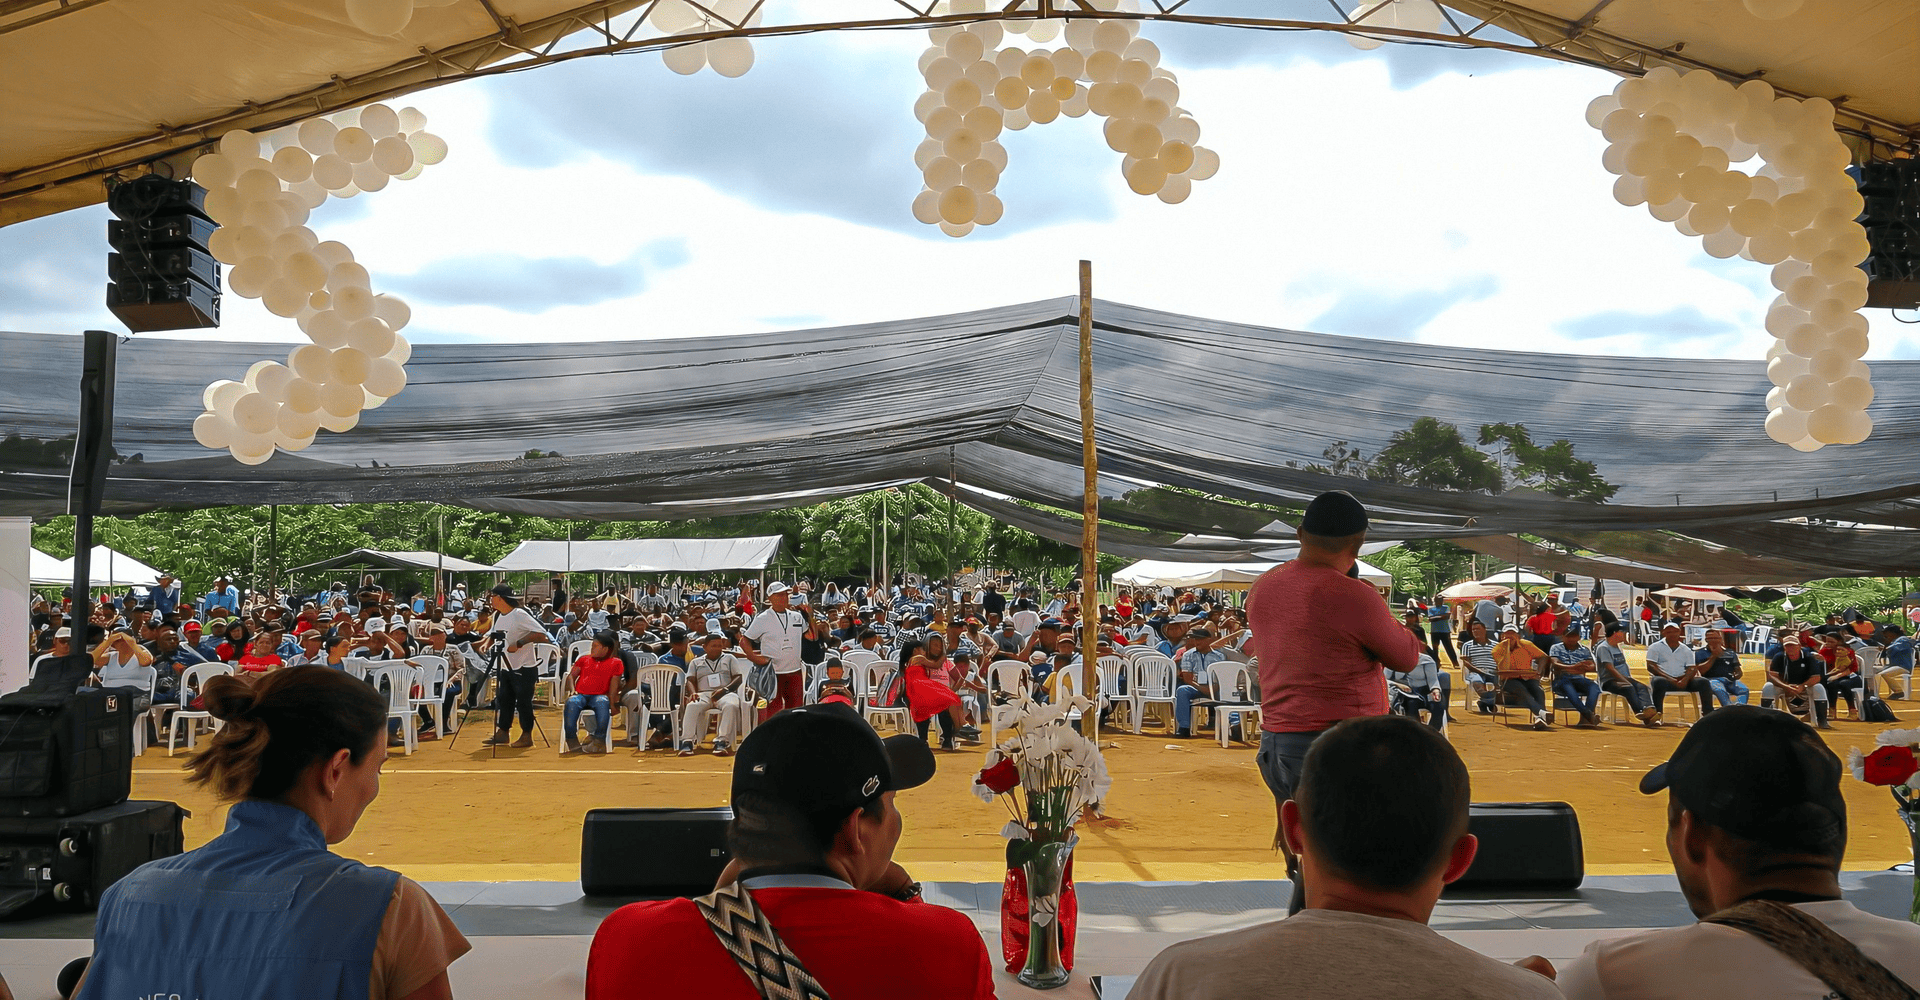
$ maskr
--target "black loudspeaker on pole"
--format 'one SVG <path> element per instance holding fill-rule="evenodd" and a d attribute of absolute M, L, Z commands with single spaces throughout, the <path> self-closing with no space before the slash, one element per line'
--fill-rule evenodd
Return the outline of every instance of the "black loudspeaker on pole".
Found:
<path fill-rule="evenodd" d="M 85 636 L 92 615 L 90 554 L 93 546 L 93 520 L 103 502 L 108 468 L 113 451 L 112 436 L 115 365 L 118 337 L 110 332 L 90 330 L 84 333 L 83 361 L 79 397 L 79 417 L 69 484 L 69 513 L 75 517 L 75 538 L 73 604 L 68 627 L 73 630 L 72 656 L 91 659 Z"/>

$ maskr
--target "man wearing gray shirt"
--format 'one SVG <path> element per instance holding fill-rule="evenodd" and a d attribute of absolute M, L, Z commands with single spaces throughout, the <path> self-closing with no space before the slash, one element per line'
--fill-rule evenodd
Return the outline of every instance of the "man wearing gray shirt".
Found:
<path fill-rule="evenodd" d="M 1522 968 L 1502 963 L 1442 937 L 1426 925 L 1444 885 L 1461 877 L 1473 862 L 1478 840 L 1467 831 L 1470 779 L 1463 761 L 1442 735 L 1402 716 L 1373 716 L 1343 720 L 1320 735 L 1306 755 L 1294 797 L 1281 805 L 1282 832 L 1305 873 L 1306 909 L 1292 917 L 1170 946 L 1147 965 L 1128 996 L 1134 1000 L 1221 1000 L 1244 997 L 1338 997 L 1356 1000 L 1436 1000 L 1469 995 L 1487 1000 L 1561 1000 L 1556 986 L 1532 968 L 1550 969 L 1543 958 L 1528 958 Z"/>
<path fill-rule="evenodd" d="M 1649 691 L 1645 684 L 1633 679 L 1625 655 L 1620 646 L 1625 640 L 1627 630 L 1623 623 L 1616 621 L 1610 625 L 1601 627 L 1605 629 L 1604 637 L 1592 645 L 1595 664 L 1602 690 L 1624 698 L 1634 713 L 1649 727 L 1661 726 L 1661 713 L 1652 703 Z"/>

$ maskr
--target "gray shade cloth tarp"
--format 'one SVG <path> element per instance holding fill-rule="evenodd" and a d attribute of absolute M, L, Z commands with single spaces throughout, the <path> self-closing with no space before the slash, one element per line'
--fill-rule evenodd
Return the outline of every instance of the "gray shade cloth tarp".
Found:
<path fill-rule="evenodd" d="M 391 551 L 360 548 L 342 555 L 293 568 L 290 572 L 322 571 L 339 568 L 359 568 L 406 571 L 443 569 L 449 572 L 465 573 L 496 572 L 496 567 L 430 551 Z"/>
<path fill-rule="evenodd" d="M 1287 331 L 1096 302 L 1093 359 L 1103 519 L 1144 533 L 1110 549 L 1133 558 L 1189 559 L 1177 543 L 1188 534 L 1236 539 L 1202 561 L 1251 561 L 1292 534 L 1279 514 L 1330 488 L 1348 489 L 1374 510 L 1376 539 L 1671 531 L 1703 539 L 1738 527 L 1751 542 L 1719 541 L 1755 556 L 1831 567 L 1835 537 L 1852 538 L 1843 571 L 1892 573 L 1915 566 L 1905 533 L 1832 528 L 1814 535 L 1781 519 L 1807 517 L 1874 524 L 1877 511 L 1898 515 L 1920 498 L 1920 362 L 1874 362 L 1876 434 L 1864 444 L 1803 455 L 1767 440 L 1761 427 L 1767 382 L 1760 361 L 1631 359 L 1478 350 Z M 490 510 L 608 519 L 708 516 L 813 502 L 910 481 L 950 481 L 990 495 L 1078 511 L 1081 487 L 1076 299 L 1062 298 L 964 313 L 839 328 L 682 339 L 415 347 L 408 389 L 344 435 L 322 433 L 310 449 L 251 468 L 197 446 L 189 429 L 208 379 L 238 376 L 268 348 L 203 340 L 133 338 L 122 345 L 108 513 L 230 504 L 437 501 Z M 1483 422 L 1524 423 L 1539 444 L 1564 437 L 1619 490 L 1611 503 L 1595 505 L 1522 490 L 1499 495 L 1433 490 L 1317 471 L 1324 449 L 1341 440 L 1370 458 L 1419 415 L 1454 424 L 1471 440 Z M 63 512 L 81 342 L 71 335 L 0 334 L 0 355 L 26 376 L 0 385 L 0 515 Z M 1713 578 L 1790 577 L 1711 571 Z"/>
<path fill-rule="evenodd" d="M 783 540 L 781 535 L 726 538 L 659 538 L 608 540 L 525 540 L 497 563 L 500 569 L 510 571 L 668 573 L 699 573 L 729 570 L 763 571 L 778 555 Z"/>

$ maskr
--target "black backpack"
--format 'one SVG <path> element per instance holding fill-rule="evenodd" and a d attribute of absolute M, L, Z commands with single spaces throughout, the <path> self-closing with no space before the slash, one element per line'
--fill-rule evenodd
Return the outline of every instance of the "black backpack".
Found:
<path fill-rule="evenodd" d="M 1861 713 L 1864 721 L 1872 723 L 1893 723 L 1899 721 L 1898 717 L 1884 700 L 1873 694 L 1864 694 Z"/>

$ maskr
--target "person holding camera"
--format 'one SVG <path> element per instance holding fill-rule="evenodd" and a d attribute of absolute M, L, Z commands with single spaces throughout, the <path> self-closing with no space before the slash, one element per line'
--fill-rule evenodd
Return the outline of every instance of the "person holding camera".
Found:
<path fill-rule="evenodd" d="M 508 745 L 515 748 L 530 748 L 533 744 L 533 693 L 537 679 L 536 644 L 552 642 L 550 636 L 522 605 L 515 590 L 510 584 L 502 583 L 490 590 L 489 602 L 495 613 L 492 629 L 487 641 L 489 653 L 496 645 L 504 651 L 505 662 L 496 674 L 496 731 L 483 745 Z M 521 732 L 520 738 L 509 743 L 512 716 L 516 711 L 519 717 Z"/>

